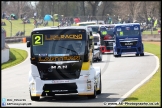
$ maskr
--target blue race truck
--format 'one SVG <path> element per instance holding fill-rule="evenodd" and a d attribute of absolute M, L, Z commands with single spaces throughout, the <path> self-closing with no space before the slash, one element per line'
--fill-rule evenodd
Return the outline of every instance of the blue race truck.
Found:
<path fill-rule="evenodd" d="M 141 32 L 140 25 L 139 23 L 130 23 L 126 24 L 115 24 L 114 31 L 115 39 L 114 37 L 115 41 L 113 45 L 113 51 L 114 49 L 113 53 L 115 57 L 119 57 L 124 54 L 135 54 L 137 56 L 144 56 L 144 47 L 142 41 L 142 36 Z"/>

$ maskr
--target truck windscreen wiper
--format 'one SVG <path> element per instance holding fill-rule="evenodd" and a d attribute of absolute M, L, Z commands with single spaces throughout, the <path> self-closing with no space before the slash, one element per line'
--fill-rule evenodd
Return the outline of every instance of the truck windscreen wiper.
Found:
<path fill-rule="evenodd" d="M 78 53 L 74 50 L 67 48 L 60 46 L 58 47 L 60 47 L 71 51 L 76 53 L 78 56 Z"/>

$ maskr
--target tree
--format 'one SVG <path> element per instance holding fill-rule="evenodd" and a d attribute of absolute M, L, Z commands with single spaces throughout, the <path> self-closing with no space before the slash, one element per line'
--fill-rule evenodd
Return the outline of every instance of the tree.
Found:
<path fill-rule="evenodd" d="M 100 1 L 88 1 L 88 4 L 91 6 L 92 12 L 91 11 L 92 16 L 96 16 L 97 10 L 99 6 Z"/>
<path fill-rule="evenodd" d="M 85 17 L 85 2 L 83 0 L 82 3 L 83 14 Z"/>

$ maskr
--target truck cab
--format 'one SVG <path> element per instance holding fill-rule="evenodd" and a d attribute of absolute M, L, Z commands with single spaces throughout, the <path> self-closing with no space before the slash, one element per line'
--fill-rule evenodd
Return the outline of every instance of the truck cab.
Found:
<path fill-rule="evenodd" d="M 100 61 L 102 61 L 102 53 L 100 49 L 101 45 L 101 37 L 99 33 L 98 32 L 99 29 L 101 25 L 87 25 L 87 26 L 92 32 L 94 47 L 93 58 L 93 62 Z"/>
<path fill-rule="evenodd" d="M 91 25 L 87 26 L 92 28 L 92 30 L 93 35 L 98 35 L 98 33 L 100 37 L 99 42 L 100 40 L 99 44 L 100 42 L 100 47 L 99 47 L 102 54 L 106 52 L 107 51 L 106 48 L 106 43 L 104 39 L 106 38 L 104 38 L 107 34 L 107 30 L 105 26 L 103 25 L 97 24 L 99 25 Z"/>
<path fill-rule="evenodd" d="M 105 52 L 109 53 L 113 53 L 113 49 L 114 37 L 114 31 L 113 33 L 114 29 L 114 24 L 105 24 L 104 26 L 106 27 L 107 31 L 106 35 L 104 36 L 104 40 L 105 46 L 102 47 L 102 52 L 105 53 Z"/>
<path fill-rule="evenodd" d="M 91 33 L 93 34 L 94 44 L 94 50 L 93 54 L 94 52 L 93 56 L 93 60 L 94 62 L 98 61 L 102 61 L 102 53 L 100 49 L 101 45 L 100 34 L 96 33 Z"/>
<path fill-rule="evenodd" d="M 92 33 L 86 26 L 81 27 L 81 26 L 75 27 L 77 26 L 71 26 L 69 27 L 53 27 L 39 28 L 35 28 L 31 33 L 31 40 L 27 42 L 27 47 L 30 47 L 30 57 L 31 65 L 29 73 L 29 88 L 30 96 L 32 101 L 39 101 L 41 96 L 50 96 L 54 97 L 56 93 L 57 94 L 70 94 L 70 93 L 87 96 L 89 98 L 96 98 L 96 94 L 101 94 L 101 71 L 100 67 L 94 67 L 92 62 L 93 52 L 92 41 L 91 37 Z"/>
<path fill-rule="evenodd" d="M 140 27 L 140 24 L 138 23 L 130 23 L 126 24 L 116 24 L 114 28 L 114 32 L 115 38 L 114 36 L 115 41 L 113 45 L 113 51 L 114 49 L 113 53 L 115 57 L 120 57 L 121 55 L 128 54 L 135 54 L 137 56 L 144 56 L 144 47 L 142 41 L 142 35 Z"/>

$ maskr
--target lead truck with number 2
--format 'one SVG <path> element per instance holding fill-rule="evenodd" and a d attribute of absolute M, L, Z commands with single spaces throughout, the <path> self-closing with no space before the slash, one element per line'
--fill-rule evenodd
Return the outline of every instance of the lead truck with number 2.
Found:
<path fill-rule="evenodd" d="M 57 94 L 68 94 L 72 93 L 74 94 L 87 96 L 89 98 L 96 98 L 96 94 L 101 94 L 101 71 L 100 67 L 96 67 L 92 66 L 93 49 L 92 45 L 93 40 L 89 37 L 92 36 L 92 32 L 85 26 L 80 26 L 76 27 L 70 26 L 72 27 L 55 27 L 35 28 L 31 33 L 31 40 L 27 42 L 27 47 L 30 47 L 30 54 L 31 68 L 29 72 L 29 88 L 30 96 L 32 101 L 36 101 L 40 100 L 41 96 L 50 96 L 54 97 Z"/>
<path fill-rule="evenodd" d="M 140 24 L 138 23 L 128 23 L 124 24 L 115 24 L 114 30 L 115 42 L 113 44 L 113 53 L 115 57 L 119 57 L 124 54 L 135 54 L 137 56 L 144 56 L 144 47 L 142 41 L 142 35 L 140 27 Z"/>

